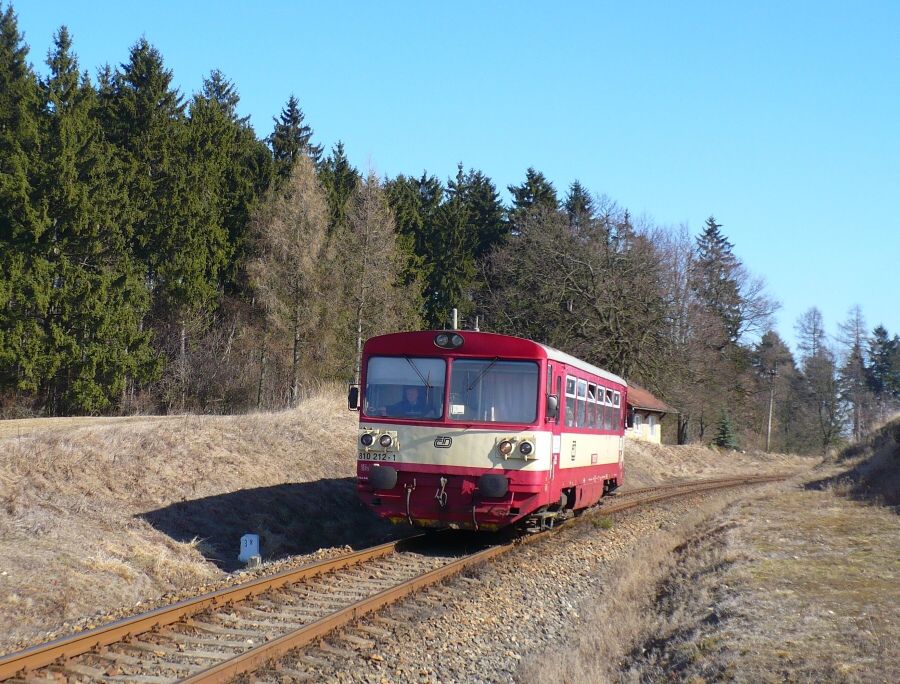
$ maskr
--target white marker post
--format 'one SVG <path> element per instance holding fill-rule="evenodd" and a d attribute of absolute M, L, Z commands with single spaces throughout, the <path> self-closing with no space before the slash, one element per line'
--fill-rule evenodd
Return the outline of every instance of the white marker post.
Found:
<path fill-rule="evenodd" d="M 240 551 L 238 560 L 248 565 L 255 566 L 260 564 L 261 558 L 259 548 L 259 534 L 246 534 L 241 537 L 240 546 Z"/>

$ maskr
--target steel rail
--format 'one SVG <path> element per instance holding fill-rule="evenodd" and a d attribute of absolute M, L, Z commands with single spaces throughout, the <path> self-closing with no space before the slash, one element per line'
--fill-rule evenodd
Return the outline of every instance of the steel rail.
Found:
<path fill-rule="evenodd" d="M 239 675 L 254 671 L 267 662 L 283 656 L 293 649 L 307 645 L 335 630 L 423 588 L 435 584 L 468 568 L 481 564 L 510 551 L 524 543 L 532 543 L 543 539 L 567 527 L 563 526 L 527 536 L 515 541 L 500 544 L 462 558 L 344 608 L 315 622 L 240 654 L 218 665 L 183 680 L 187 684 L 215 684 L 229 681 Z M 749 484 L 755 484 L 786 479 L 787 475 L 731 478 L 685 483 L 675 486 L 666 486 L 664 491 L 652 496 L 636 500 L 614 502 L 609 506 L 597 508 L 597 513 L 606 514 L 621 512 L 644 505 L 691 494 Z M 689 491 L 675 491 L 685 488 Z"/>
<path fill-rule="evenodd" d="M 190 626 L 190 617 L 209 608 L 220 607 L 255 597 L 263 593 L 292 583 L 393 554 L 410 541 L 426 535 L 418 534 L 395 541 L 289 570 L 209 593 L 33 647 L 0 658 L 0 681 L 55 664 L 64 664 L 70 659 L 181 621 Z M 469 567 L 480 564 L 508 552 L 521 544 L 536 542 L 568 526 L 563 526 L 494 546 L 459 559 L 348 606 L 305 626 L 245 652 L 188 678 L 186 682 L 222 682 L 242 673 L 254 670 L 267 661 L 323 636 L 336 629 L 429 585 L 437 583 Z M 767 476 L 745 476 L 676 483 L 622 493 L 622 496 L 657 492 L 653 495 L 603 502 L 594 512 L 601 515 L 611 514 L 648 504 L 697 493 L 737 486 L 785 480 L 790 474 Z"/>
<path fill-rule="evenodd" d="M 420 533 L 403 539 L 291 569 L 188 599 L 135 616 L 128 617 L 87 631 L 81 632 L 4 656 L 0 658 L 0 682 L 18 674 L 48 666 L 124 640 L 149 631 L 173 624 L 211 607 L 218 607 L 250 598 L 271 589 L 370 560 L 390 555 L 409 540 L 425 536 Z"/>

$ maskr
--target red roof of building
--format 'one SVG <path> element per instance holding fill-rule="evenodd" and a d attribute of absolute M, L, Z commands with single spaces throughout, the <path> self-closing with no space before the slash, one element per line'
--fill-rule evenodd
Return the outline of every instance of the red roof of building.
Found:
<path fill-rule="evenodd" d="M 633 408 L 659 412 L 664 413 L 677 413 L 677 411 L 654 396 L 647 390 L 630 382 L 629 381 L 627 399 L 627 404 Z"/>

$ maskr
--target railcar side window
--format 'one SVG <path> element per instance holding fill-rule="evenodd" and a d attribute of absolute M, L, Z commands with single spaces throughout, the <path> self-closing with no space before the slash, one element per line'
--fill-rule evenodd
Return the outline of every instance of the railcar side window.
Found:
<path fill-rule="evenodd" d="M 445 360 L 437 358 L 407 357 L 384 357 L 374 356 L 368 360 L 365 393 L 365 414 L 370 416 L 417 419 L 439 419 L 443 414 L 443 407 L 446 367 Z"/>
<path fill-rule="evenodd" d="M 586 392 L 587 384 L 585 380 L 578 380 L 577 391 L 577 403 L 576 426 L 581 427 L 586 427 L 585 417 L 586 419 Z"/>
<path fill-rule="evenodd" d="M 451 365 L 450 414 L 452 420 L 465 421 L 515 423 L 532 423 L 536 419 L 539 384 L 539 368 L 537 363 L 528 361 L 511 361 L 471 359 L 455 359 Z"/>
<path fill-rule="evenodd" d="M 596 385 L 592 384 L 588 384 L 587 403 L 587 426 L 591 428 L 595 428 L 597 424 L 596 423 Z"/>
<path fill-rule="evenodd" d="M 566 381 L 566 395 L 565 406 L 566 418 L 565 425 L 569 427 L 575 427 L 576 379 L 570 376 L 567 376 Z"/>
<path fill-rule="evenodd" d="M 609 430 L 613 430 L 615 426 L 615 420 L 614 416 L 615 410 L 613 406 L 613 391 L 607 388 L 606 393 L 605 422 L 605 429 Z"/>

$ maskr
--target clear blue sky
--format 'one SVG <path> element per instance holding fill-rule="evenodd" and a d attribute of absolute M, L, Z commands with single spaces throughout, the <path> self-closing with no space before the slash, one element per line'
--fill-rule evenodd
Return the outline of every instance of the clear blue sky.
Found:
<path fill-rule="evenodd" d="M 766 279 L 769 292 L 783 304 L 777 318 L 778 331 L 793 344 L 795 319 L 812 305 L 819 306 L 832 333 L 854 303 L 862 306 L 869 329 L 882 322 L 893 335 L 900 327 L 900 2 L 833 3 L 829 2 L 557 2 L 335 2 L 158 1 L 135 4 L 112 1 L 17 0 L 13 5 L 40 71 L 54 30 L 63 23 L 70 28 L 83 69 L 126 61 L 129 47 L 142 35 L 159 48 L 183 93 L 190 94 L 215 67 L 235 82 L 259 136 L 270 133 L 272 119 L 292 92 L 297 95 L 319 142 L 329 147 L 341 138 L 354 164 L 389 175 L 431 172 L 446 180 L 459 161 L 489 174 L 500 188 L 521 181 L 529 165 L 545 173 L 563 195 L 573 178 L 661 225 L 687 224 L 695 235 L 708 215 L 714 214 L 749 270 Z"/>

